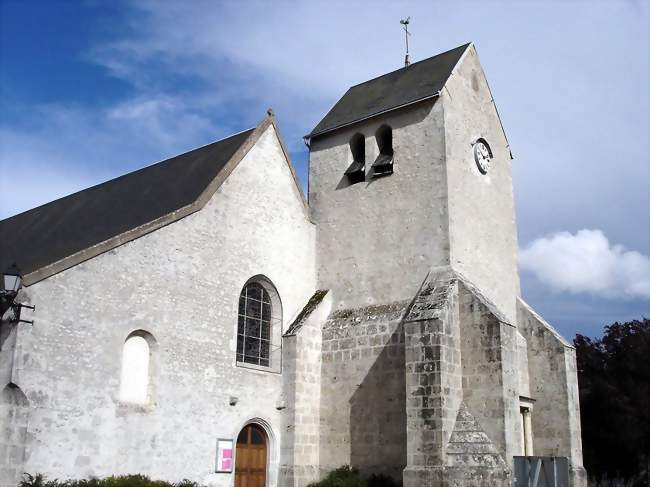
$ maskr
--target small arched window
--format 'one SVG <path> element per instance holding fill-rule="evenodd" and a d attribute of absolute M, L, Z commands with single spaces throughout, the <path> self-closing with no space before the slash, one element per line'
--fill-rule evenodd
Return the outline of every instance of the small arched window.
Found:
<path fill-rule="evenodd" d="M 151 348 L 150 343 L 153 339 L 145 332 L 133 332 L 126 340 L 123 347 L 120 388 L 120 400 L 124 402 L 138 404 L 147 404 L 150 400 L 150 394 L 151 386 L 150 382 L 151 366 Z"/>
<path fill-rule="evenodd" d="M 393 147 L 392 130 L 390 126 L 386 125 L 382 125 L 376 132 L 376 139 L 379 151 L 379 154 L 372 166 L 374 176 L 379 176 L 388 175 L 393 173 L 393 160 L 394 154 Z"/>
<path fill-rule="evenodd" d="M 271 366 L 271 353 L 273 332 L 274 312 L 273 301 L 269 285 L 265 286 L 260 281 L 254 280 L 246 284 L 240 294 L 238 312 L 237 349 L 237 361 L 244 363 L 267 367 Z"/>
<path fill-rule="evenodd" d="M 353 161 L 352 163 L 345 172 L 345 174 L 352 184 L 366 180 L 365 179 L 365 139 L 363 135 L 357 132 L 350 140 L 349 145 Z"/>

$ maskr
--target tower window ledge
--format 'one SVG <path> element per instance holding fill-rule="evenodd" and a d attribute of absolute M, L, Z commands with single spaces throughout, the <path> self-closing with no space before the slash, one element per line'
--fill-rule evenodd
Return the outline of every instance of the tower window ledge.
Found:
<path fill-rule="evenodd" d="M 373 177 L 377 177 L 389 175 L 393 173 L 393 154 L 381 153 L 374 162 L 372 166 L 373 172 Z"/>
<path fill-rule="evenodd" d="M 345 172 L 345 175 L 349 178 L 351 183 L 360 182 L 365 180 L 365 162 L 357 160 L 353 162 Z"/>

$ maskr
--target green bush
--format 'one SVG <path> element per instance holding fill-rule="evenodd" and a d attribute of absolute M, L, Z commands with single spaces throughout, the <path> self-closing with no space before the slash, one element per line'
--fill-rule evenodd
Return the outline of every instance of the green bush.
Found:
<path fill-rule="evenodd" d="M 362 477 L 357 469 L 346 465 L 331 472 L 322 480 L 311 484 L 307 487 L 397 487 L 398 485 L 392 478 L 382 474 L 378 475 L 374 474 L 366 480 Z"/>
<path fill-rule="evenodd" d="M 59 481 L 58 479 L 52 480 L 48 480 L 41 474 L 32 475 L 25 473 L 19 487 L 201 487 L 197 483 L 187 480 L 176 483 L 172 483 L 158 480 L 152 480 L 145 476 L 139 475 L 111 476 L 103 479 L 73 480 L 69 480 Z"/>
<path fill-rule="evenodd" d="M 322 480 L 318 482 L 309 484 L 309 487 L 367 487 L 364 480 L 357 469 L 346 465 L 338 468 L 332 471 Z"/>
<path fill-rule="evenodd" d="M 373 474 L 367 481 L 367 487 L 398 487 L 398 483 L 396 482 L 390 477 L 386 475 L 382 474 L 377 475 Z"/>

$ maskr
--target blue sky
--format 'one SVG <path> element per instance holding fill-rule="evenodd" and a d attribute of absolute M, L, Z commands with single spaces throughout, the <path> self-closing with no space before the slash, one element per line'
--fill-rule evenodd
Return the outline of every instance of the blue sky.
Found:
<path fill-rule="evenodd" d="M 268 107 L 273 107 L 300 177 L 306 179 L 307 153 L 301 139 L 349 86 L 400 67 L 403 60 L 403 38 L 398 19 L 412 16 L 411 58 L 415 61 L 474 40 L 514 152 L 513 169 L 521 258 L 523 296 L 568 338 L 577 333 L 598 336 L 606 323 L 650 315 L 650 157 L 649 96 L 650 74 L 648 1 L 528 2 L 241 2 L 14 1 L 0 0 L 0 217 L 7 217 L 64 195 L 258 124 Z"/>

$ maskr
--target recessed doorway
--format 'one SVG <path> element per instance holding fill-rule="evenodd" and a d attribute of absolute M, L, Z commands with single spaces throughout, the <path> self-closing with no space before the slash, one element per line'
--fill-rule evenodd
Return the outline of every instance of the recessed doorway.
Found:
<path fill-rule="evenodd" d="M 268 438 L 266 433 L 260 425 L 253 423 L 245 426 L 238 435 L 236 447 L 235 487 L 266 487 Z"/>

